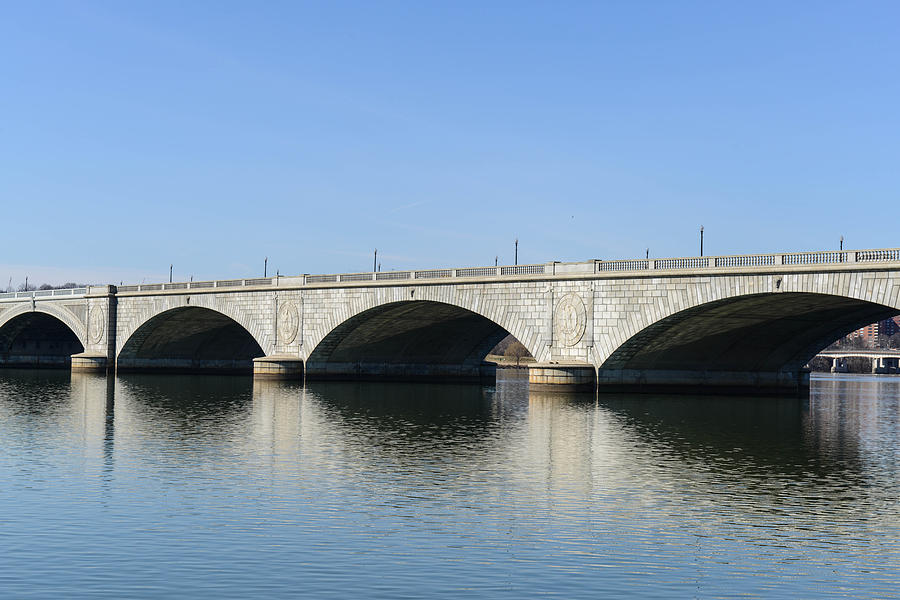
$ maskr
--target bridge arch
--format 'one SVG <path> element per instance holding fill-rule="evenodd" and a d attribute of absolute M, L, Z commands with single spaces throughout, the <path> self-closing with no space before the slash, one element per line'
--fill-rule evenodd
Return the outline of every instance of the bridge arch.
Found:
<path fill-rule="evenodd" d="M 71 355 L 85 351 L 86 330 L 79 318 L 66 308 L 54 304 L 41 302 L 22 304 L 8 309 L 0 313 L 0 363 L 11 365 L 63 367 L 69 364 Z"/>
<path fill-rule="evenodd" d="M 677 315 L 688 316 L 696 309 L 705 310 L 723 304 L 758 297 L 762 299 L 758 304 L 776 311 L 786 297 L 791 303 L 794 294 L 805 294 L 809 299 L 820 298 L 819 305 L 826 306 L 843 307 L 849 310 L 860 309 L 860 317 L 851 315 L 851 326 L 835 320 L 832 332 L 823 334 L 823 340 L 833 336 L 823 346 L 853 330 L 852 325 L 863 326 L 876 320 L 900 313 L 900 288 L 887 273 L 838 272 L 834 273 L 792 273 L 781 275 L 737 275 L 701 278 L 691 277 L 674 279 L 666 294 L 659 295 L 640 305 L 640 310 L 629 313 L 600 343 L 595 360 L 598 365 L 604 365 L 630 340 L 647 339 L 647 334 L 660 329 L 657 325 Z M 865 307 L 871 307 L 872 311 L 861 310 Z M 875 310 L 876 305 L 884 310 Z"/>
<path fill-rule="evenodd" d="M 415 299 L 413 294 L 409 299 L 397 299 L 360 308 L 321 336 L 307 357 L 306 372 L 309 378 L 401 378 L 405 379 L 474 378 L 492 375 L 492 370 L 483 364 L 485 356 L 499 342 L 517 329 L 515 320 L 506 327 L 481 313 L 454 303 L 428 299 Z"/>
<path fill-rule="evenodd" d="M 217 295 L 199 294 L 188 296 L 130 297 L 121 299 L 117 311 L 116 355 L 120 354 L 129 340 L 140 328 L 153 319 L 173 309 L 191 307 L 204 308 L 220 314 L 235 322 L 251 335 L 256 342 L 267 354 L 271 353 L 272 347 L 269 334 L 265 327 L 264 320 L 250 314 L 250 311 L 237 301 Z"/>
<path fill-rule="evenodd" d="M 649 388 L 718 388 L 750 392 L 803 392 L 808 386 L 808 374 L 803 367 L 820 350 L 838 338 L 866 324 L 898 314 L 898 288 L 887 274 L 859 272 L 799 273 L 761 276 L 741 275 L 667 281 L 667 293 L 650 298 L 601 340 L 595 358 L 600 386 L 645 386 Z"/>
<path fill-rule="evenodd" d="M 252 372 L 252 359 L 266 354 L 255 336 L 236 320 L 216 310 L 200 306 L 186 304 L 158 312 L 148 318 L 133 330 L 123 342 L 116 359 L 116 370 L 123 371 L 166 370 L 199 372 L 212 371 Z"/>
<path fill-rule="evenodd" d="M 802 292 L 778 294 L 754 294 L 716 300 L 685 309 L 652 323 L 624 342 L 601 364 L 600 369 L 652 371 L 682 371 L 702 369 L 707 371 L 756 372 L 798 371 L 820 350 L 844 335 L 867 324 L 898 314 L 896 309 L 866 301 L 840 296 Z"/>

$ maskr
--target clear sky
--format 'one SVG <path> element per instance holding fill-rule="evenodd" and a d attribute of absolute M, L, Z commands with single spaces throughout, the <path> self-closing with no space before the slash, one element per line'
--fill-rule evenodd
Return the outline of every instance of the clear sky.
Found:
<path fill-rule="evenodd" d="M 376 246 L 384 270 L 512 263 L 515 238 L 519 238 L 519 263 L 629 257 L 697 255 L 701 223 L 707 254 L 726 254 L 836 248 L 841 234 L 848 248 L 899 246 L 895 214 L 900 195 L 900 4 L 893 2 L 307 2 L 137 1 L 8 2 L 0 15 L 0 284 L 74 280 L 93 283 L 166 279 L 172 262 L 176 280 L 260 276 L 267 255 L 270 273 L 294 274 L 370 270 Z"/>

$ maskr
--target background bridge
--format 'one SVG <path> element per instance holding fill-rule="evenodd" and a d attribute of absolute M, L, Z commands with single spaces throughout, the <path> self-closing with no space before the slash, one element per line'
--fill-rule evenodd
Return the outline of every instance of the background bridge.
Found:
<path fill-rule="evenodd" d="M 880 350 L 846 349 L 818 352 L 817 357 L 826 358 L 832 360 L 831 373 L 842 373 L 851 371 L 847 359 L 852 358 L 865 358 L 871 360 L 871 372 L 875 374 L 893 374 L 900 373 L 900 350 Z"/>
<path fill-rule="evenodd" d="M 533 385 L 644 389 L 723 389 L 752 392 L 802 392 L 809 382 L 803 366 L 822 348 L 860 326 L 900 313 L 900 249 L 883 249 L 585 262 L 336 274 L 110 286 L 0 294 L 0 362 L 7 365 L 58 366 L 71 363 L 73 369 L 168 370 L 251 372 L 264 376 L 357 379 L 482 379 L 494 371 L 483 359 L 499 340 L 512 333 L 539 362 L 530 368 Z"/>

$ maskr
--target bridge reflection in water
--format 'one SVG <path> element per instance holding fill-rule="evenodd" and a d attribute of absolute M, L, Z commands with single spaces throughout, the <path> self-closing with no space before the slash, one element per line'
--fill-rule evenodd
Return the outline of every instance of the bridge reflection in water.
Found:
<path fill-rule="evenodd" d="M 347 382 L 299 383 L 231 377 L 129 375 L 115 378 L 79 373 L 70 374 L 70 405 L 63 410 L 35 400 L 66 384 L 66 375 L 12 371 L 20 388 L 32 390 L 11 401 L 57 428 L 82 437 L 86 454 L 96 454 L 98 468 L 113 469 L 119 461 L 161 463 L 155 448 L 176 445 L 197 464 L 222 465 L 234 460 L 256 464 L 254 468 L 298 473 L 300 456 L 327 461 L 332 450 L 357 471 L 449 466 L 448 477 L 468 477 L 490 464 L 543 485 L 551 482 L 588 489 L 617 487 L 633 480 L 635 468 L 660 483 L 679 486 L 686 482 L 666 474 L 674 462 L 690 469 L 693 484 L 703 485 L 706 478 L 763 485 L 765 479 L 830 480 L 837 476 L 865 487 L 856 475 L 867 461 L 878 460 L 876 448 L 860 447 L 861 437 L 900 415 L 900 383 L 893 381 L 823 379 L 816 384 L 821 392 L 809 400 L 738 397 L 578 394 L 532 391 L 521 377 L 501 378 L 496 386 Z M 852 391 L 866 401 L 849 406 L 842 401 Z"/>
<path fill-rule="evenodd" d="M 899 478 L 896 454 L 900 428 L 900 380 L 826 377 L 815 381 L 810 400 L 643 395 L 565 394 L 529 391 L 527 378 L 501 376 L 495 386 L 346 382 L 281 382 L 238 377 L 127 375 L 113 378 L 73 372 L 0 371 L 0 433 L 6 446 L 0 469 L 6 482 L 0 501 L 16 507 L 16 517 L 5 526 L 16 548 L 5 558 L 9 571 L 0 589 L 22 579 L 34 590 L 125 590 L 140 585 L 164 597 L 214 582 L 240 594 L 265 596 L 274 581 L 318 595 L 336 585 L 356 596 L 377 586 L 389 596 L 400 596 L 413 583 L 417 590 L 477 589 L 490 597 L 519 597 L 533 591 L 578 597 L 601 581 L 619 596 L 651 584 L 686 595 L 723 596 L 738 588 L 760 596 L 775 588 L 808 598 L 825 587 L 861 596 L 887 596 L 896 588 Z M 74 567 L 48 572 L 36 555 L 51 565 L 66 555 Z"/>

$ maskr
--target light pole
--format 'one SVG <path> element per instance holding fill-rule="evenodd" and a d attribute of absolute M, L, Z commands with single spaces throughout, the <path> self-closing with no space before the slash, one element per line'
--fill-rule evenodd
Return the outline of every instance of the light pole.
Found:
<path fill-rule="evenodd" d="M 170 275 L 169 282 L 172 283 L 173 279 L 173 266 L 174 265 L 170 264 Z"/>
<path fill-rule="evenodd" d="M 704 256 L 703 255 L 703 244 L 704 232 L 704 228 L 701 224 L 700 229 L 700 257 Z"/>
<path fill-rule="evenodd" d="M 515 244 L 515 250 L 514 265 L 517 265 L 517 256 L 518 244 L 518 240 L 516 237 Z"/>
<path fill-rule="evenodd" d="M 373 268 L 373 272 L 377 272 L 377 249 L 376 247 L 374 253 Z"/>
<path fill-rule="evenodd" d="M 647 248 L 645 252 L 645 259 L 649 259 L 649 248 Z"/>
<path fill-rule="evenodd" d="M 843 236 L 840 236 L 840 244 L 839 248 L 842 252 L 843 247 L 843 243 L 844 239 Z"/>
<path fill-rule="evenodd" d="M 264 259 L 264 279 L 267 275 L 267 262 L 268 258 L 267 255 Z"/>

